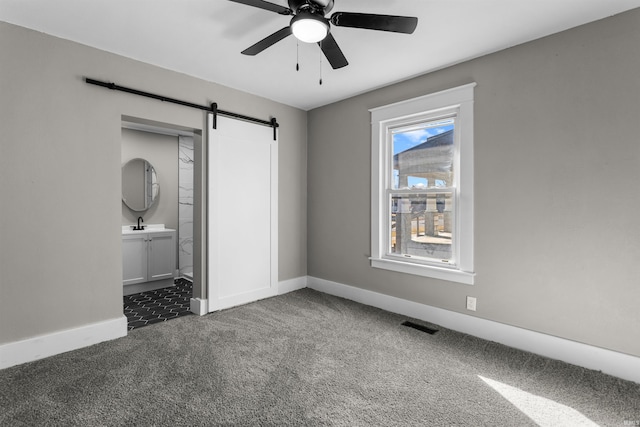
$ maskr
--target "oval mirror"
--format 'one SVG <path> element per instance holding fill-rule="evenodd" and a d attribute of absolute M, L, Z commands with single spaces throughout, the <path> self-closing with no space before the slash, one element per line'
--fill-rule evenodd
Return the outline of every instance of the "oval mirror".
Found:
<path fill-rule="evenodd" d="M 145 211 L 151 207 L 159 195 L 159 185 L 156 172 L 153 166 L 145 159 L 135 158 L 124 164 L 122 168 L 122 199 L 126 206 L 132 210 L 138 212 Z"/>

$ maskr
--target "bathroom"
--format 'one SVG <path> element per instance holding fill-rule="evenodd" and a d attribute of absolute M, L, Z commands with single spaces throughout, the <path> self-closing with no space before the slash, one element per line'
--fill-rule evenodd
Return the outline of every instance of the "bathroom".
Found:
<path fill-rule="evenodd" d="M 169 127 L 145 124 L 123 118 L 121 136 L 121 154 L 123 195 L 122 204 L 123 256 L 123 296 L 127 296 L 170 286 L 182 279 L 193 280 L 193 228 L 194 184 L 194 141 L 192 132 Z M 127 280 L 130 271 L 147 267 L 138 267 L 137 248 L 133 252 L 124 245 L 146 245 L 147 239 L 140 236 L 140 244 L 127 239 L 139 237 L 134 234 L 147 233 L 161 233 L 147 236 L 168 236 L 171 247 L 163 250 L 166 255 L 163 262 L 164 275 L 147 281 L 137 277 L 137 271 L 133 275 L 134 280 Z M 148 185 L 138 184 L 139 188 L 149 188 L 145 195 L 138 198 L 132 197 L 132 189 L 137 185 L 131 179 L 131 171 L 137 166 L 142 166 L 146 173 Z M 136 229 L 140 226 L 144 227 L 144 231 Z M 151 251 L 151 247 L 141 252 Z M 146 264 L 146 258 L 142 264 Z"/>

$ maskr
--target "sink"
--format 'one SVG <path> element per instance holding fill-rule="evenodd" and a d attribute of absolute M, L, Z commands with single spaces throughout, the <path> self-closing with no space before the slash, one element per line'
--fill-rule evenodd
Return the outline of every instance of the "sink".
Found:
<path fill-rule="evenodd" d="M 148 233 L 148 230 L 134 230 L 130 227 L 126 228 L 127 227 L 123 227 L 122 232 L 122 234 L 133 234 L 144 233 Z"/>
<path fill-rule="evenodd" d="M 144 230 L 133 230 L 133 227 L 135 227 L 138 225 L 132 224 L 133 225 L 122 226 L 122 234 L 130 234 L 149 233 L 165 231 L 174 231 L 166 228 L 164 224 L 149 224 L 144 226 Z"/>

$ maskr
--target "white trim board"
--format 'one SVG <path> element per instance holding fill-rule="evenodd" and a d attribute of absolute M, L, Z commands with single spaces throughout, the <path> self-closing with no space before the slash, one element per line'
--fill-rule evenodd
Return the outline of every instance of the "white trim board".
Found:
<path fill-rule="evenodd" d="M 200 316 L 204 315 L 208 313 L 208 309 L 207 306 L 208 301 L 207 299 L 195 298 L 191 298 L 190 301 L 190 311 L 195 314 L 199 316 Z"/>
<path fill-rule="evenodd" d="M 307 276 L 299 277 L 278 282 L 278 289 L 277 294 L 281 295 L 298 290 L 303 289 L 307 287 Z"/>
<path fill-rule="evenodd" d="M 102 342 L 119 338 L 127 335 L 127 318 L 123 315 L 117 318 L 101 322 L 85 325 L 80 327 L 56 332 L 0 345 L 0 369 L 6 368 L 89 346 Z"/>
<path fill-rule="evenodd" d="M 303 289 L 307 287 L 307 277 L 304 276 L 278 282 L 277 295 L 281 295 L 298 290 Z M 190 298 L 190 311 L 200 316 L 210 313 L 207 307 L 208 303 L 208 300 L 199 298 Z"/>
<path fill-rule="evenodd" d="M 372 306 L 391 312 L 426 321 L 457 331 L 526 351 L 586 368 L 600 371 L 624 379 L 640 383 L 640 358 L 630 355 L 541 333 L 447 310 L 386 295 L 331 281 L 309 276 L 307 280 L 307 286 L 312 289 Z"/>
<path fill-rule="evenodd" d="M 288 293 L 307 287 L 307 280 L 306 276 L 278 282 L 276 289 L 272 288 L 268 288 L 257 290 L 250 292 L 220 299 L 217 307 L 215 311 L 238 306 Z"/>

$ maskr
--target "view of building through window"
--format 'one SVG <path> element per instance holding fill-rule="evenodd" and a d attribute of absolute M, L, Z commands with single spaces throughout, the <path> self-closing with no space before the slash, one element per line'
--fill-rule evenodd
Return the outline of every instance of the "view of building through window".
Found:
<path fill-rule="evenodd" d="M 400 127 L 392 130 L 391 135 L 392 173 L 389 190 L 390 196 L 390 244 L 389 253 L 441 262 L 451 262 L 453 257 L 452 241 L 455 219 L 454 201 L 455 197 L 454 166 L 454 143 L 455 117 Z"/>

